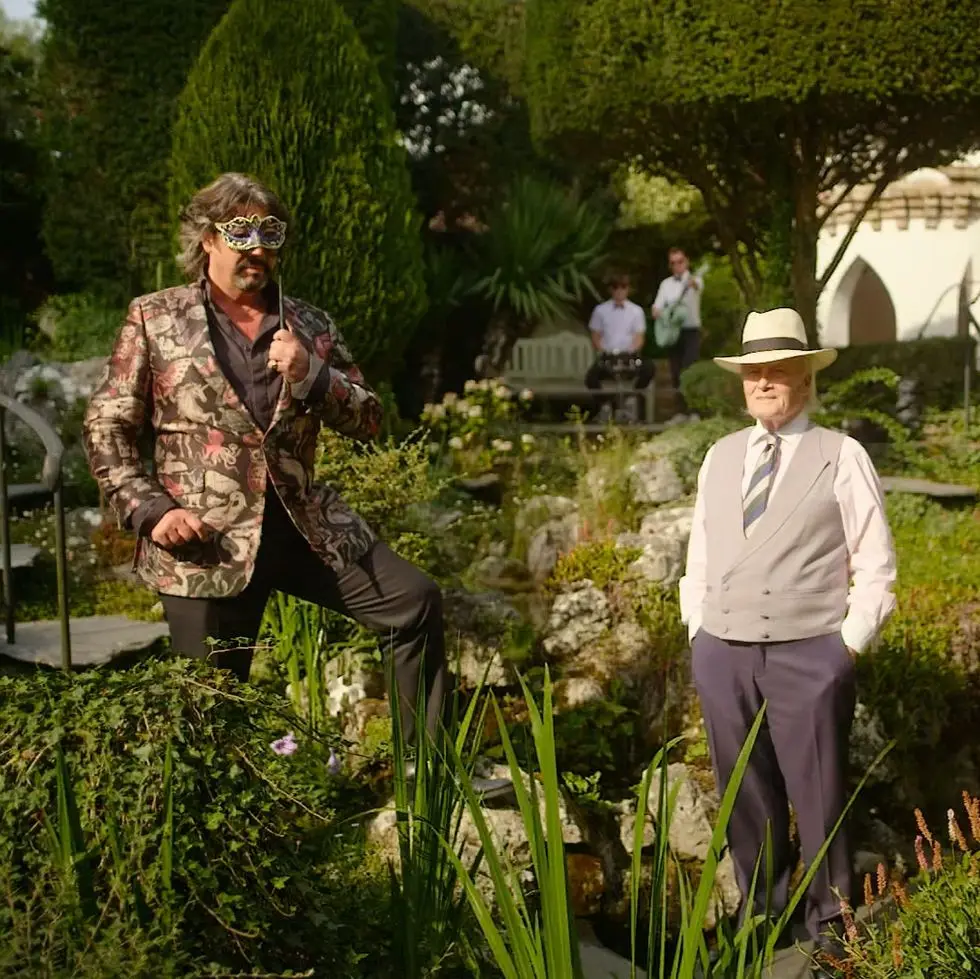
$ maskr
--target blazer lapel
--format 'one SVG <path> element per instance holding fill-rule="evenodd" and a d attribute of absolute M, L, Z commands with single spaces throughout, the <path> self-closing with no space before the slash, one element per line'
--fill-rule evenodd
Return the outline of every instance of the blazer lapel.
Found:
<path fill-rule="evenodd" d="M 201 409 L 210 416 L 208 423 L 215 428 L 241 434 L 252 434 L 258 431 L 257 425 L 225 376 L 218 362 L 211 338 L 207 314 L 200 288 L 193 286 L 193 298 L 183 314 L 183 335 L 184 349 L 201 380 L 206 402 Z"/>
<path fill-rule="evenodd" d="M 280 328 L 289 328 L 300 340 L 308 351 L 312 352 L 313 347 L 312 338 L 309 334 L 295 305 L 289 297 L 283 295 L 282 304 L 282 321 Z M 297 401 L 293 398 L 290 384 L 284 380 L 280 392 L 269 431 L 288 419 L 291 413 L 296 410 Z"/>

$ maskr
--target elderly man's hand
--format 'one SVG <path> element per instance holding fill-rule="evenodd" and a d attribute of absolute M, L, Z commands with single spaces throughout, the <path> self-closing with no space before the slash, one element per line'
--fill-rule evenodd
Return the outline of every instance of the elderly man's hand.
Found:
<path fill-rule="evenodd" d="M 287 328 L 277 330 L 273 337 L 269 354 L 269 365 L 275 369 L 290 383 L 299 383 L 306 379 L 310 368 L 310 358 L 307 350 L 293 332 Z"/>
<path fill-rule="evenodd" d="M 852 648 L 848 646 L 846 646 L 847 651 L 853 662 L 858 658 L 858 652 Z"/>

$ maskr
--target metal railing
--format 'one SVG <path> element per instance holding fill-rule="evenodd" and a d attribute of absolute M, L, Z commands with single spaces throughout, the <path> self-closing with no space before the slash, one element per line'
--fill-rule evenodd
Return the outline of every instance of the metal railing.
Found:
<path fill-rule="evenodd" d="M 40 484 L 30 487 L 31 492 L 46 492 L 52 494 L 54 509 L 57 588 L 61 641 L 61 663 L 65 670 L 71 670 L 71 643 L 69 617 L 65 517 L 62 478 L 62 463 L 64 448 L 61 438 L 41 414 L 13 398 L 0 393 L 0 529 L 2 533 L 2 564 L 6 638 L 8 645 L 15 645 L 15 600 L 12 569 L 10 525 L 10 488 L 8 484 L 6 419 L 9 411 L 34 432 L 44 445 L 45 453 Z"/>

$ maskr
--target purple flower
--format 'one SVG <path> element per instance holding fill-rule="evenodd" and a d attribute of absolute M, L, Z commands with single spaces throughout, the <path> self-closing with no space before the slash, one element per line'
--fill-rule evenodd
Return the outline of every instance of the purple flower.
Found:
<path fill-rule="evenodd" d="M 291 755 L 297 750 L 298 745 L 294 738 L 293 734 L 290 730 L 284 737 L 272 742 L 271 747 L 272 751 L 279 755 Z"/>
<path fill-rule="evenodd" d="M 336 754 L 333 748 L 331 747 L 327 764 L 327 771 L 332 776 L 340 775 L 342 764 L 340 759 Z"/>

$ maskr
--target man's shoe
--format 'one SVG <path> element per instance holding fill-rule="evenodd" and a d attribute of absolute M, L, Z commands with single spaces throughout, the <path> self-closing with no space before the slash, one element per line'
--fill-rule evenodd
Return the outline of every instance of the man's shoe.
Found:
<path fill-rule="evenodd" d="M 507 778 L 485 778 L 474 776 L 470 781 L 475 794 L 485 800 L 495 799 L 513 793 L 513 785 L 511 780 Z M 416 778 L 416 763 L 414 759 L 405 763 L 405 779 L 407 783 L 413 783 Z"/>

